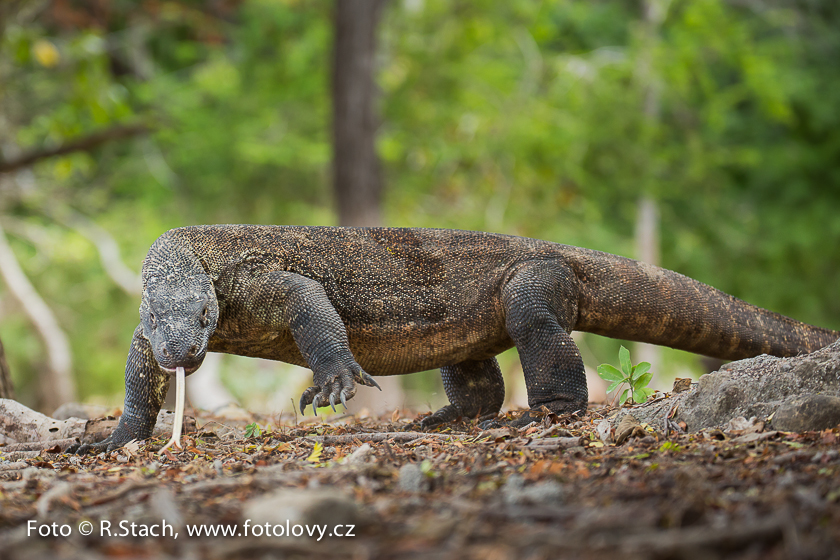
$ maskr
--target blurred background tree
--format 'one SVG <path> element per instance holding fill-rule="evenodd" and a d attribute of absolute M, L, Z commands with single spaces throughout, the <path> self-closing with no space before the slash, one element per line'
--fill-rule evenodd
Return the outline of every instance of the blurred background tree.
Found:
<path fill-rule="evenodd" d="M 530 236 L 633 256 L 640 201 L 649 200 L 658 212 L 659 263 L 757 304 L 815 324 L 840 329 L 840 304 L 831 292 L 840 280 L 840 47 L 840 5 L 828 0 L 705 0 L 490 1 L 394 0 L 383 5 L 376 30 L 374 110 L 380 113 L 375 147 L 382 165 L 382 222 L 386 225 L 476 229 Z M 136 273 L 150 243 L 167 228 L 199 223 L 337 224 L 331 144 L 336 3 L 268 0 L 10 0 L 0 3 L 0 216 L 12 255 L 68 342 L 71 378 L 81 398 L 120 404 L 125 355 L 137 318 Z M 44 389 L 56 375 L 48 341 L 6 280 L 0 290 L 0 332 L 21 402 L 47 409 L 59 398 Z M 227 387 L 251 406 L 289 410 L 289 401 L 254 397 L 305 388 L 306 375 L 226 356 L 220 367 Z M 443 396 L 434 373 L 402 378 L 419 396 L 394 405 L 434 406 Z M 588 366 L 613 360 L 619 343 L 588 335 L 580 342 Z M 665 350 L 659 368 L 667 374 L 705 371 L 697 357 Z M 501 359 L 507 376 L 519 378 L 514 352 Z"/>

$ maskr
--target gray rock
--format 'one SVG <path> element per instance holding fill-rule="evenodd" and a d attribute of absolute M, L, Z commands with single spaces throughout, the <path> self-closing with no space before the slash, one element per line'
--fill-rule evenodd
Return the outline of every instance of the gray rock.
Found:
<path fill-rule="evenodd" d="M 676 410 L 671 419 L 675 422 L 684 421 L 689 431 L 725 426 L 731 419 L 741 416 L 748 418 L 755 416 L 760 421 L 773 416 L 772 428 L 787 431 L 818 430 L 836 426 L 840 405 L 833 399 L 840 398 L 840 341 L 810 354 L 788 358 L 780 358 L 764 355 L 727 364 L 721 370 L 702 376 L 697 384 L 690 389 L 665 399 L 622 410 L 611 420 L 616 424 L 629 412 L 640 421 L 648 423 L 658 431 L 664 431 L 665 420 L 672 411 Z"/>
<path fill-rule="evenodd" d="M 400 468 L 398 478 L 398 487 L 401 491 L 417 493 L 428 490 L 430 485 L 428 478 L 422 471 L 421 467 L 414 463 L 406 463 Z"/>
<path fill-rule="evenodd" d="M 290 525 L 312 525 L 316 524 L 332 526 L 342 524 L 357 524 L 361 518 L 361 511 L 358 504 L 335 487 L 323 487 L 315 489 L 300 489 L 282 488 L 260 497 L 248 501 L 244 506 L 242 512 L 243 520 L 249 520 L 254 525 L 286 525 L 287 521 Z"/>
<path fill-rule="evenodd" d="M 361 465 L 367 462 L 368 458 L 372 453 L 372 447 L 368 443 L 364 443 L 350 454 L 347 458 L 346 463 L 349 465 Z"/>
<path fill-rule="evenodd" d="M 51 417 L 57 420 L 66 420 L 71 418 L 88 419 L 102 417 L 113 411 L 113 407 L 107 407 L 99 405 L 87 404 L 72 402 L 61 404 L 53 413 Z"/>
<path fill-rule="evenodd" d="M 564 500 L 566 492 L 562 485 L 555 481 L 544 481 L 529 485 L 526 484 L 524 478 L 518 474 L 514 474 L 509 476 L 505 484 L 502 488 L 502 498 L 505 503 L 512 504 L 537 504 L 556 505 Z"/>
<path fill-rule="evenodd" d="M 806 394 L 789 399 L 784 402 L 775 413 L 772 420 L 773 427 L 779 430 L 796 432 L 812 430 L 822 430 L 836 427 L 840 422 L 840 397 L 828 395 L 814 394 Z"/>

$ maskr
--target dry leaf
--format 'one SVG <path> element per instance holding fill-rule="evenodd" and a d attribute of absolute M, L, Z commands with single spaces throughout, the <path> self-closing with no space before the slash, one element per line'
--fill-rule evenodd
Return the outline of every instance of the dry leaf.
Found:
<path fill-rule="evenodd" d="M 319 463 L 321 460 L 321 455 L 323 451 L 323 444 L 319 442 L 316 442 L 310 455 L 306 459 L 307 462 L 315 463 Z"/>

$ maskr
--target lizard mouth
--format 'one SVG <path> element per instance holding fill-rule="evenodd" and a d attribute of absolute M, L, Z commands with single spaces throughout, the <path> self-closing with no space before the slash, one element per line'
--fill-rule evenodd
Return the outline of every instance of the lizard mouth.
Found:
<path fill-rule="evenodd" d="M 195 372 L 200 366 L 196 366 L 186 367 L 183 368 L 186 376 Z M 160 368 L 165 371 L 171 375 L 175 375 L 178 368 L 170 368 L 158 365 Z"/>

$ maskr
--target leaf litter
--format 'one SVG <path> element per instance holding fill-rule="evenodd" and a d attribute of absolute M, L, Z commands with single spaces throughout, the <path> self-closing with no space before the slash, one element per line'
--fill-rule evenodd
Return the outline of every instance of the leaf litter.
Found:
<path fill-rule="evenodd" d="M 474 422 L 462 422 L 430 432 L 419 432 L 410 411 L 397 411 L 379 418 L 337 415 L 325 422 L 309 420 L 296 424 L 293 416 L 256 417 L 259 430 L 245 424 L 199 414 L 199 431 L 183 435 L 183 450 L 173 447 L 158 455 L 163 439 L 106 454 L 82 457 L 44 451 L 36 457 L 0 463 L 0 550 L 4 558 L 52 557 L 215 558 L 250 558 L 258 554 L 295 558 L 573 558 L 839 558 L 840 552 L 840 433 L 837 428 L 817 432 L 789 433 L 765 430 L 760 421 L 735 421 L 723 429 L 664 435 L 648 425 L 624 421 L 613 430 L 604 418 L 611 411 L 600 408 L 579 416 L 547 415 L 529 428 L 480 430 Z M 266 523 L 274 524 L 279 517 L 310 523 L 353 520 L 354 537 L 287 537 L 242 535 L 247 515 L 268 515 Z M 98 527 L 107 520 L 116 534 L 120 522 L 149 524 L 177 518 L 180 537 L 79 535 L 76 528 L 86 519 Z M 235 528 L 240 536 L 190 537 L 184 527 L 203 524 Z M 70 525 L 71 537 L 40 537 L 27 530 L 30 519 L 40 524 Z"/>

